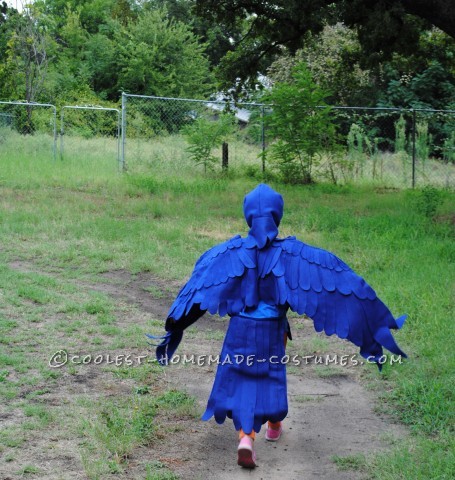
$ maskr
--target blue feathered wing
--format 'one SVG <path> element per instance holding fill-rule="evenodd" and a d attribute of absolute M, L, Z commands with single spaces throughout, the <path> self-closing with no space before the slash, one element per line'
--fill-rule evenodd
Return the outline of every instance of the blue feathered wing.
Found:
<path fill-rule="evenodd" d="M 246 307 L 255 307 L 260 300 L 275 305 L 287 306 L 299 314 L 305 314 L 313 320 L 316 331 L 323 331 L 328 335 L 336 334 L 340 338 L 349 340 L 360 348 L 361 355 L 377 363 L 383 353 L 382 346 L 398 355 L 406 356 L 396 343 L 390 330 L 401 328 L 407 316 L 395 318 L 369 285 L 346 264 L 332 253 L 306 244 L 293 237 L 274 240 L 267 248 L 259 249 L 253 238 L 237 236 L 209 250 L 197 261 L 191 277 L 179 293 L 171 307 L 168 316 L 178 330 L 179 322 L 185 323 L 185 319 L 197 310 L 197 317 L 208 311 L 212 314 L 217 313 L 221 316 L 237 314 Z"/>

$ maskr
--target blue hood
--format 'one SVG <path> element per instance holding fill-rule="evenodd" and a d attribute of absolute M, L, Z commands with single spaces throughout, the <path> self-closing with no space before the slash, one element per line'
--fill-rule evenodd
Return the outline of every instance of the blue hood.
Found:
<path fill-rule="evenodd" d="M 245 218 L 250 229 L 249 236 L 254 238 L 257 244 L 258 248 L 262 249 L 275 239 L 278 234 L 278 229 L 283 213 L 283 209 L 284 203 L 281 195 L 265 184 L 261 184 L 245 196 L 243 208 Z"/>

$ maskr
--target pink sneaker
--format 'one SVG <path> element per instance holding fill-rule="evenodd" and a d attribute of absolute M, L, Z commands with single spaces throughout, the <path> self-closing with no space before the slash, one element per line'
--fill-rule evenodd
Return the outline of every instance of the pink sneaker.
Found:
<path fill-rule="evenodd" d="M 280 427 L 279 429 L 273 429 L 269 427 L 266 430 L 265 437 L 267 441 L 278 441 L 281 436 L 283 430 L 281 426 Z"/>
<path fill-rule="evenodd" d="M 245 468 L 256 468 L 256 455 L 253 448 L 253 441 L 249 436 L 245 436 L 239 441 L 238 452 L 238 465 L 239 465 Z"/>

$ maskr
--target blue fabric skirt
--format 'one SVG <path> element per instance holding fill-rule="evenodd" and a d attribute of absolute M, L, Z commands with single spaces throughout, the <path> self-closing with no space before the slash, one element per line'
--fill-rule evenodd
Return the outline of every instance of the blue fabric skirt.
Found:
<path fill-rule="evenodd" d="M 202 419 L 207 420 L 214 416 L 217 423 L 222 424 L 227 417 L 232 419 L 237 430 L 242 428 L 245 433 L 249 433 L 254 429 L 257 433 L 266 421 L 277 422 L 285 418 L 288 411 L 286 373 L 284 337 L 288 325 L 286 316 L 271 318 L 255 318 L 242 314 L 231 318 L 221 353 L 214 383 L 207 407 Z"/>

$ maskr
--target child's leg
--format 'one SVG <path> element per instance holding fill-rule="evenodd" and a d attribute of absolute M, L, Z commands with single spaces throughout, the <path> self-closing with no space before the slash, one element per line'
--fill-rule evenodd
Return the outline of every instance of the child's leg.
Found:
<path fill-rule="evenodd" d="M 268 421 L 268 426 L 266 430 L 265 436 L 266 440 L 271 441 L 278 441 L 282 433 L 282 422 L 274 422 Z"/>
<path fill-rule="evenodd" d="M 275 422 L 268 421 L 268 425 L 266 431 L 266 439 L 270 441 L 276 441 L 280 438 L 282 431 L 282 423 L 281 421 Z M 284 337 L 284 347 L 286 348 L 288 337 L 287 332 L 285 332 Z"/>
<path fill-rule="evenodd" d="M 245 436 L 247 436 L 250 437 L 254 442 L 255 438 L 255 431 L 253 430 L 252 429 L 251 433 L 247 434 L 242 430 L 244 429 L 240 429 L 239 432 L 239 440 L 240 440 Z"/>
<path fill-rule="evenodd" d="M 282 422 L 281 421 L 277 422 L 274 422 L 268 421 L 268 428 L 270 428 L 274 430 L 279 430 L 281 428 L 282 424 Z"/>
<path fill-rule="evenodd" d="M 252 468 L 256 467 L 256 457 L 253 446 L 255 437 L 255 433 L 252 429 L 251 433 L 247 434 L 240 428 L 239 435 L 238 458 L 237 464 L 245 468 Z"/>

